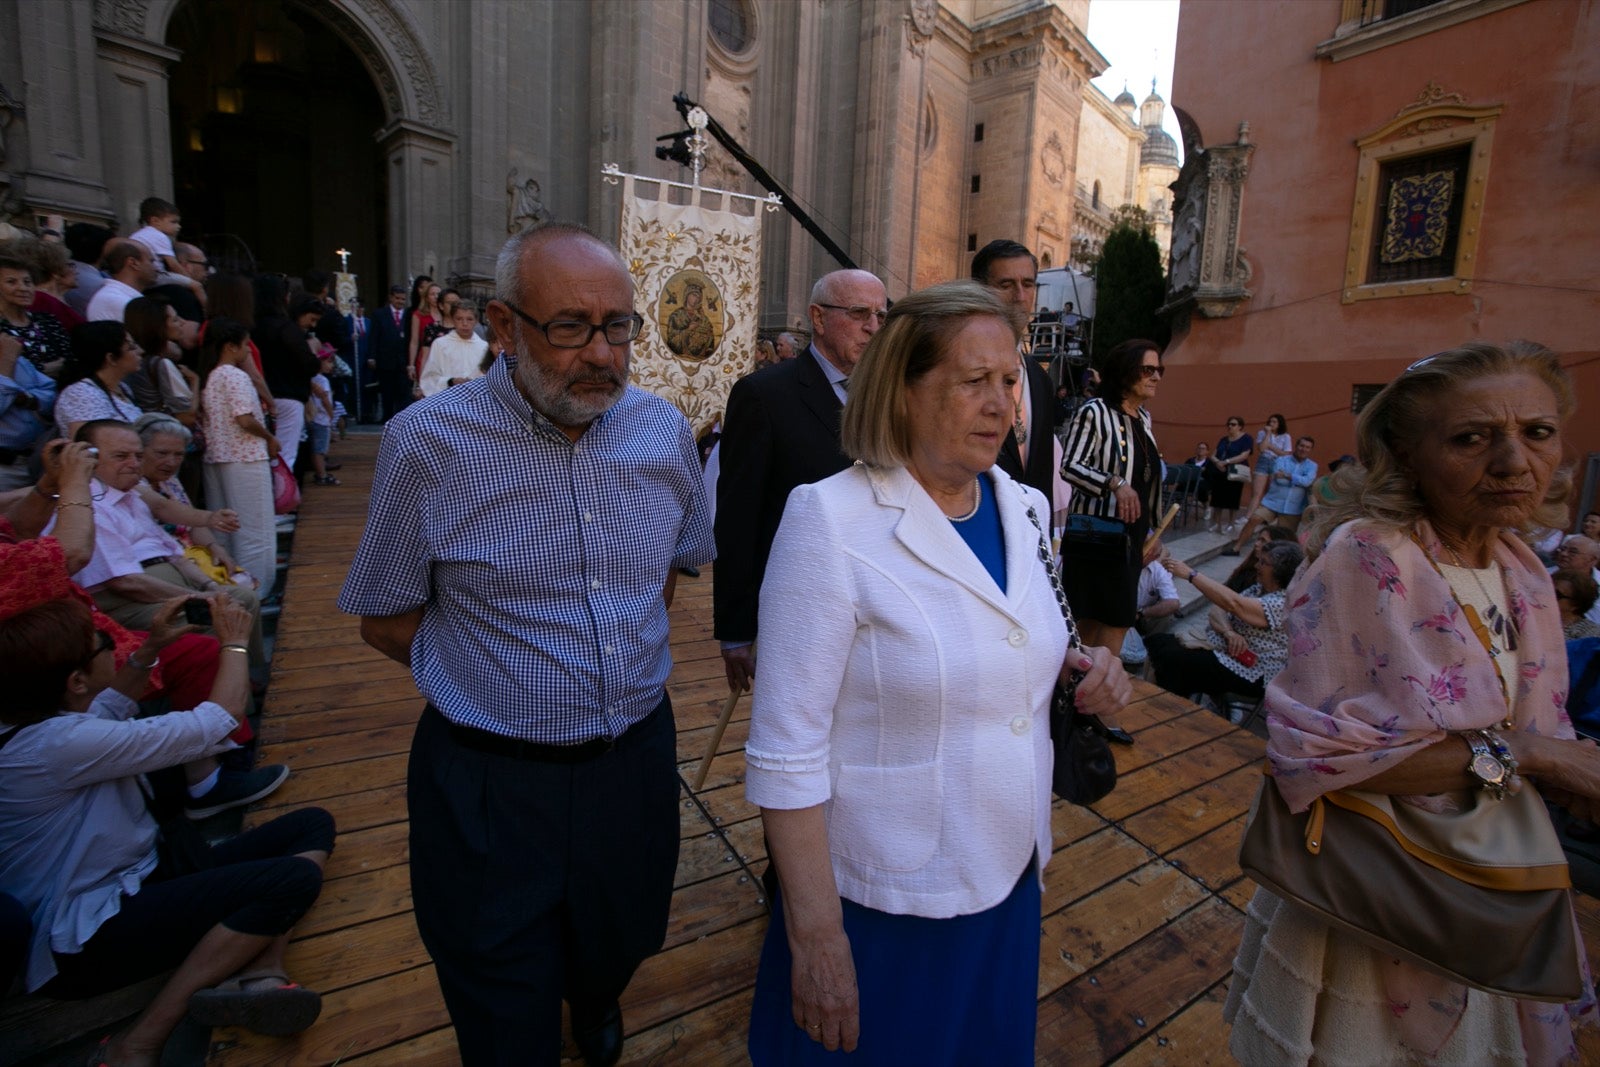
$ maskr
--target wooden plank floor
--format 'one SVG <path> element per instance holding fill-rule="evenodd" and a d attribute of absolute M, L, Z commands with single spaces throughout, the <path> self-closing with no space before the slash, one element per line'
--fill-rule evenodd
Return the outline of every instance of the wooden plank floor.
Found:
<path fill-rule="evenodd" d="M 324 994 L 324 1013 L 315 1028 L 292 1039 L 274 1039 L 233 1030 L 215 1030 L 211 1063 L 220 1067 L 302 1064 L 453 1064 L 458 1056 L 431 966 L 410 914 L 404 783 L 406 752 L 421 704 L 407 672 L 367 648 L 334 603 L 364 522 L 377 436 L 355 435 L 332 449 L 344 463 L 342 488 L 308 486 L 296 534 L 262 733 L 265 759 L 290 763 L 295 773 L 251 821 L 314 802 L 335 814 L 341 834 L 321 898 L 298 930 L 288 958 L 293 977 Z M 1038 1013 L 1038 1059 L 1041 1064 L 1189 1064 L 1229 1062 L 1220 1010 L 1251 887 L 1235 863 L 1242 822 L 1258 780 L 1263 742 L 1180 699 L 1143 684 L 1124 721 L 1139 743 L 1117 753 L 1122 776 L 1116 791 L 1093 810 L 1055 805 L 1055 857 L 1046 872 Z M 742 700 L 699 796 L 682 791 L 680 863 L 667 947 L 641 967 L 623 1002 L 628 1035 L 625 1064 L 743 1064 L 747 1014 L 766 914 L 758 877 L 765 860 L 757 811 L 742 798 L 742 770 L 749 711 Z M 681 578 L 672 615 L 673 672 L 670 687 L 677 714 L 680 773 L 691 780 L 727 690 L 711 629 L 710 570 L 699 580 Z M 1592 958 L 1600 941 L 1600 913 L 1586 897 L 1581 907 Z"/>

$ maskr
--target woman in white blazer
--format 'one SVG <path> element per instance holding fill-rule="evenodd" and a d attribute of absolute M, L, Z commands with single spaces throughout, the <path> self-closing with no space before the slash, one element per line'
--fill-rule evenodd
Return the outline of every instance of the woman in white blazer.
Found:
<path fill-rule="evenodd" d="M 840 436 L 854 467 L 790 494 L 760 597 L 761 669 L 747 750 L 747 797 L 760 807 L 778 882 L 752 1010 L 750 1052 L 755 1065 L 811 1063 L 840 1048 L 862 1063 L 1033 1064 L 1042 869 L 1051 854 L 1049 702 L 1057 677 L 1079 670 L 1079 705 L 1102 716 L 1115 715 L 1131 691 L 1115 657 L 1102 649 L 1074 647 L 1041 558 L 1041 524 L 1050 521 L 1046 500 L 993 466 L 1012 416 L 1016 339 L 998 299 L 983 286 L 963 281 L 926 289 L 897 303 L 852 375 Z"/>

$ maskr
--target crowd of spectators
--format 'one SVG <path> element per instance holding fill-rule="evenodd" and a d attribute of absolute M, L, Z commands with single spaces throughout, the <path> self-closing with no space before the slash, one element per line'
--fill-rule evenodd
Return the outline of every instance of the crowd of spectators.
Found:
<path fill-rule="evenodd" d="M 294 522 L 275 505 L 274 464 L 290 479 L 310 470 L 315 482 L 333 483 L 328 440 L 343 410 L 328 375 L 354 355 L 349 321 L 327 299 L 328 276 L 310 273 L 294 293 L 283 276 L 214 272 L 203 249 L 178 239 L 182 222 L 174 205 L 152 198 L 141 206 L 140 227 L 127 239 L 87 223 L 0 242 L 0 665 L 9 693 L 0 706 L 0 916 L 6 916 L 0 986 L 60 998 L 87 997 L 171 970 L 169 980 L 133 1024 L 103 1042 L 96 1063 L 155 1063 L 168 1034 L 186 1014 L 202 1023 L 291 1034 L 312 1024 L 321 998 L 287 979 L 282 955 L 288 932 L 316 897 L 335 832 L 326 812 L 303 809 L 230 839 L 214 818 L 274 793 L 290 775 L 288 766 L 256 763 L 254 735 L 269 668 L 262 618 L 278 610 L 278 535 Z"/>

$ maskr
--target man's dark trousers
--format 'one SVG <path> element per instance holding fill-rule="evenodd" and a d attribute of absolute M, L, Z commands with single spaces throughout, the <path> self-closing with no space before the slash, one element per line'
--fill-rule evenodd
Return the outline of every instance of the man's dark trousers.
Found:
<path fill-rule="evenodd" d="M 594 1013 L 618 999 L 640 962 L 660 949 L 665 937 L 679 846 L 675 731 L 670 701 L 664 696 L 655 713 L 618 739 L 613 749 L 583 763 L 551 763 L 487 753 L 458 743 L 442 715 L 429 707 L 419 723 L 410 758 L 408 787 L 412 889 L 418 930 L 434 962 L 465 1067 L 558 1063 L 561 1053 L 561 999 Z"/>

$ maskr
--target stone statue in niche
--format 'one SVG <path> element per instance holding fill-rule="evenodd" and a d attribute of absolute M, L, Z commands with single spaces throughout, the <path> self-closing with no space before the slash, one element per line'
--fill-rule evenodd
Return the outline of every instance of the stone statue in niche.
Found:
<path fill-rule="evenodd" d="M 1178 179 L 1171 185 L 1175 198 L 1167 304 L 1160 310 L 1172 316 L 1176 328 L 1183 329 L 1191 312 L 1211 319 L 1228 317 L 1253 295 L 1247 287 L 1253 271 L 1239 242 L 1245 184 L 1254 147 L 1250 140 L 1248 122 L 1241 122 L 1235 142 L 1198 149 L 1198 137 L 1185 136 L 1186 158 Z"/>
<path fill-rule="evenodd" d="M 7 156 L 7 149 L 5 141 L 5 131 L 11 123 L 13 116 L 23 113 L 24 109 L 22 104 L 11 96 L 4 85 L 0 83 L 0 166 L 5 163 Z"/>
<path fill-rule="evenodd" d="M 552 220 L 554 216 L 542 201 L 542 194 L 539 182 L 531 177 L 518 183 L 518 169 L 514 167 L 509 171 L 507 189 L 509 202 L 507 233 L 514 234 L 533 229 Z"/>

